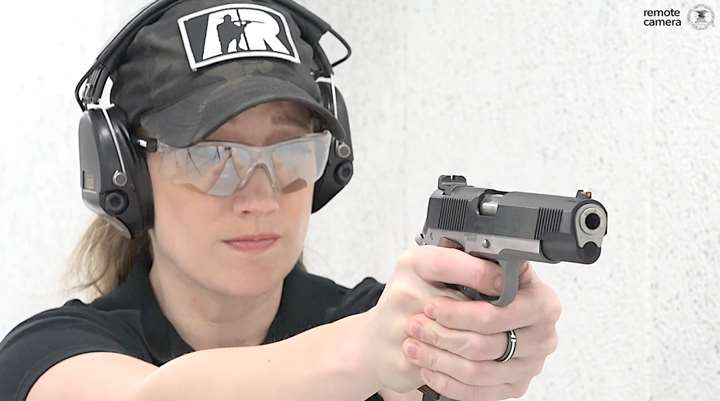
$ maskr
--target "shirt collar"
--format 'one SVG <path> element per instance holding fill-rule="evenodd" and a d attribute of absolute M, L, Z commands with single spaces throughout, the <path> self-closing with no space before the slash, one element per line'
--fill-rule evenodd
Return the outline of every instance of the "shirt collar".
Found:
<path fill-rule="evenodd" d="M 148 275 L 152 265 L 152 257 L 148 254 L 142 254 L 134 258 L 132 268 L 124 282 L 108 296 L 114 298 L 122 304 L 139 310 L 144 338 L 153 360 L 160 365 L 195 350 L 185 342 L 162 312 L 149 280 Z M 307 329 L 308 322 L 312 321 L 307 308 L 307 303 L 302 299 L 312 295 L 312 291 L 308 288 L 307 273 L 301 270 L 298 262 L 284 280 L 282 294 L 279 307 L 262 345 L 286 339 Z"/>

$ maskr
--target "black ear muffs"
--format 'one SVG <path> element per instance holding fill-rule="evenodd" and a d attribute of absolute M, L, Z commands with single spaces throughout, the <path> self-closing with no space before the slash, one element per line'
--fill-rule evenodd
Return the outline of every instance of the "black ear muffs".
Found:
<path fill-rule="evenodd" d="M 132 142 L 127 127 L 125 115 L 120 109 L 114 107 L 108 110 L 97 108 L 85 110 L 80 120 L 79 129 L 79 146 L 82 198 L 88 208 L 105 218 L 127 238 L 135 238 L 152 226 L 153 219 L 152 188 L 145 157 Z"/>
<path fill-rule="evenodd" d="M 354 154 L 349 123 L 348 111 L 343 97 L 338 88 L 335 86 L 335 95 L 333 99 L 333 88 L 331 84 L 320 80 L 319 85 L 325 107 L 334 113 L 333 105 L 337 106 L 336 115 L 345 132 L 344 140 L 338 140 L 338 135 L 334 135 L 325 171 L 320 179 L 315 183 L 314 190 L 312 213 L 318 211 L 326 204 L 349 183 L 353 175 L 354 170 L 353 166 Z"/>

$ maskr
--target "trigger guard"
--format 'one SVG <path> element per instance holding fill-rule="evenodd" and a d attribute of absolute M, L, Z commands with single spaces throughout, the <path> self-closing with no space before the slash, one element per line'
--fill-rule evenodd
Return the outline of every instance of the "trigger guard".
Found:
<path fill-rule="evenodd" d="M 503 280 L 503 289 L 501 295 L 496 299 L 489 301 L 496 306 L 505 306 L 511 303 L 514 299 L 517 293 L 519 286 L 519 281 L 520 269 L 525 262 L 521 260 L 500 260 L 498 262 L 502 268 Z"/>

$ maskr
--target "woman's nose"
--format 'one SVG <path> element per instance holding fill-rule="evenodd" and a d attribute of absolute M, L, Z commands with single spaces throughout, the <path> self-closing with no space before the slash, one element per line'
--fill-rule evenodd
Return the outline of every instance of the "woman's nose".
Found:
<path fill-rule="evenodd" d="M 265 166 L 260 165 L 253 169 L 244 186 L 237 190 L 234 196 L 233 208 L 236 213 L 269 213 L 279 208 L 279 200 L 280 192 L 273 186 L 271 176 L 269 172 Z"/>

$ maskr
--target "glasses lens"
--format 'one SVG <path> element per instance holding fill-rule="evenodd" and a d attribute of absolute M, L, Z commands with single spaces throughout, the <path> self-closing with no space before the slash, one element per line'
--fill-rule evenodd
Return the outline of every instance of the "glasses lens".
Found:
<path fill-rule="evenodd" d="M 213 144 L 209 143 L 201 143 L 186 149 L 176 149 L 164 156 L 168 159 L 174 159 L 163 163 L 163 169 L 175 184 L 190 184 L 202 191 L 214 196 L 228 196 L 233 194 L 240 185 L 244 185 L 249 175 L 256 166 L 263 165 L 267 168 L 274 186 L 280 190 L 295 188 L 299 185 L 306 186 L 312 185 L 322 174 L 328 159 L 331 136 L 329 132 L 318 134 L 311 134 L 292 140 L 261 148 L 232 143 Z"/>
<path fill-rule="evenodd" d="M 207 144 L 199 144 L 188 148 L 174 149 L 168 152 L 164 153 L 161 166 L 163 174 L 176 184 L 191 184 L 206 193 L 217 181 L 222 173 L 226 164 L 230 157 L 229 148 Z"/>
<path fill-rule="evenodd" d="M 298 180 L 302 180 L 307 184 L 311 184 L 316 180 L 317 166 L 315 154 L 315 150 L 311 141 L 304 141 L 281 145 L 276 148 L 272 155 L 272 161 L 277 181 L 280 188 L 284 188 Z"/>

